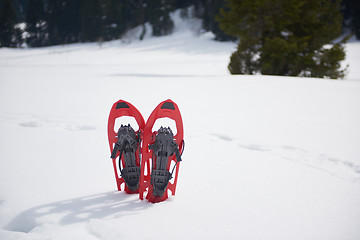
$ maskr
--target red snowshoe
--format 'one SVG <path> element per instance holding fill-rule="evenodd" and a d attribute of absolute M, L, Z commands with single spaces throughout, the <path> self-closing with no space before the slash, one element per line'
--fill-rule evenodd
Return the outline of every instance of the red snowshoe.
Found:
<path fill-rule="evenodd" d="M 177 105 L 172 100 L 166 100 L 158 105 L 154 110 L 147 121 L 144 129 L 141 168 L 140 185 L 139 189 L 140 199 L 144 199 L 144 193 L 147 191 L 146 199 L 150 202 L 154 203 L 163 201 L 168 198 L 168 191 L 169 189 L 174 196 L 176 190 L 178 174 L 180 165 L 182 151 L 184 146 L 183 135 L 183 125 L 181 115 Z M 156 120 L 161 118 L 168 118 L 172 119 L 176 122 L 177 134 L 174 136 L 170 127 L 161 128 L 157 131 L 153 132 L 152 129 Z M 175 177 L 173 178 L 174 169 L 175 171 Z"/>
<path fill-rule="evenodd" d="M 115 175 L 118 190 L 121 191 L 121 186 L 124 182 L 126 187 L 122 189 L 129 193 L 139 193 L 140 177 L 140 162 L 141 140 L 141 135 L 145 125 L 145 122 L 141 114 L 134 106 L 127 102 L 122 100 L 120 100 L 113 104 L 110 112 L 108 122 L 108 138 Z M 140 128 L 136 131 L 129 125 L 121 125 L 117 133 L 114 131 L 115 120 L 123 116 L 127 116 L 134 117 L 139 127 Z M 116 159 L 118 159 L 118 163 L 117 165 Z"/>

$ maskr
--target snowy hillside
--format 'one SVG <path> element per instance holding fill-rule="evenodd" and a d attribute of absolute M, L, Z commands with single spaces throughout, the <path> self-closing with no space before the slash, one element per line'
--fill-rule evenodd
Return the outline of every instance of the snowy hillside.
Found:
<path fill-rule="evenodd" d="M 348 79 L 343 81 L 273 76 L 230 76 L 227 71 L 227 62 L 236 44 L 213 42 L 210 34 L 196 35 L 180 26 L 174 35 L 124 43 L 117 41 L 102 44 L 79 44 L 33 49 L 0 49 L 0 239 L 169 239 L 238 239 L 356 240 L 360 239 L 360 42 L 347 43 L 347 62 L 351 64 Z M 169 97 L 177 103 L 183 115 L 186 146 L 180 171 L 176 196 L 156 205 L 139 200 L 138 196 L 117 192 L 107 140 L 107 119 L 112 104 L 119 99 L 129 101 L 138 108 L 146 119 L 157 104 Z"/>

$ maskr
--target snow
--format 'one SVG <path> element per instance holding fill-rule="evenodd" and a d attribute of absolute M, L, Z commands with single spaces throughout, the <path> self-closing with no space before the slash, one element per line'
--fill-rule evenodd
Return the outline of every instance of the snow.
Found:
<path fill-rule="evenodd" d="M 210 33 L 201 34 L 188 30 L 183 22 L 172 36 L 151 38 L 142 41 L 77 44 L 33 49 L 0 49 L 0 239 L 243 239 L 299 239 L 356 240 L 360 238 L 360 69 L 360 42 L 353 41 L 347 44 L 347 61 L 350 65 L 347 80 L 334 80 L 272 76 L 231 76 L 227 71 L 229 56 L 236 47 L 234 43 L 214 42 Z M 176 195 L 161 203 L 153 204 L 139 200 L 138 196 L 117 192 L 107 140 L 107 118 L 112 104 L 119 99 L 127 100 L 137 107 L 146 119 L 157 104 L 169 97 L 177 103 L 183 115 L 186 146 L 180 171 Z"/>

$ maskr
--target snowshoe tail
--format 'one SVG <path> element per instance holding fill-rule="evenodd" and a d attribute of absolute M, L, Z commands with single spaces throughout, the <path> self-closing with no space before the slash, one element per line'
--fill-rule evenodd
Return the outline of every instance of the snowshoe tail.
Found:
<path fill-rule="evenodd" d="M 147 191 L 146 199 L 150 202 L 160 202 L 166 200 L 168 197 L 168 189 L 175 196 L 178 175 L 183 147 L 183 125 L 181 115 L 177 105 L 172 100 L 166 100 L 158 105 L 154 110 L 147 121 L 144 129 L 142 155 L 141 170 L 139 193 L 139 197 L 143 200 L 145 191 Z M 170 127 L 161 127 L 157 132 L 152 132 L 155 121 L 160 118 L 168 118 L 172 119 L 176 122 L 177 134 L 174 136 Z M 173 177 L 174 169 L 175 171 L 175 177 Z M 170 169 L 172 163 L 173 165 L 172 169 Z"/>
<path fill-rule="evenodd" d="M 145 126 L 145 122 L 141 114 L 134 106 L 127 102 L 122 100 L 120 100 L 113 104 L 110 112 L 108 122 L 108 138 L 115 176 L 118 190 L 121 191 L 121 185 L 125 182 L 125 186 L 124 190 L 128 193 L 137 193 L 139 188 L 140 180 L 140 159 L 141 139 L 141 135 Z M 116 119 L 123 116 L 127 116 L 134 117 L 139 127 L 140 128 L 136 131 L 129 125 L 121 125 L 117 133 L 115 132 L 114 127 Z M 118 167 L 116 161 L 117 157 L 118 159 Z"/>

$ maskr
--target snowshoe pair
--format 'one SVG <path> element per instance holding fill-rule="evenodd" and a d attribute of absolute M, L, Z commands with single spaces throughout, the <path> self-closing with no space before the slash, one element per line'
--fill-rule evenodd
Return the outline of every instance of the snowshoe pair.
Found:
<path fill-rule="evenodd" d="M 123 190 L 128 193 L 139 193 L 139 197 L 143 200 L 145 192 L 149 202 L 160 202 L 168 199 L 168 189 L 174 195 L 176 190 L 179 168 L 184 145 L 183 136 L 183 125 L 181 115 L 177 105 L 169 99 L 160 103 L 151 114 L 146 123 L 140 112 L 132 105 L 126 101 L 120 100 L 113 104 L 109 115 L 108 124 L 108 138 L 118 191 Z M 169 118 L 175 121 L 177 132 L 175 137 L 170 127 L 161 127 L 157 132 L 152 130 L 156 120 L 161 118 Z M 136 131 L 129 125 L 121 125 L 117 132 L 114 131 L 115 120 L 123 116 L 129 116 L 135 119 L 140 128 Z M 122 184 L 126 186 L 121 188 Z"/>

